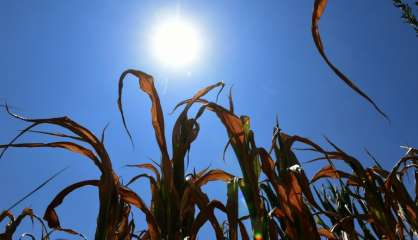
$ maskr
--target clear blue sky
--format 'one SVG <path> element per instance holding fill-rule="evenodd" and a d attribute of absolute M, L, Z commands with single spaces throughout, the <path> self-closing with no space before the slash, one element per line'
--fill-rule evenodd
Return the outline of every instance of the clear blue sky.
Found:
<path fill-rule="evenodd" d="M 132 148 L 122 126 L 116 103 L 117 95 L 117 80 L 122 71 L 128 68 L 140 69 L 155 77 L 166 117 L 166 131 L 169 138 L 176 115 L 167 115 L 177 102 L 189 97 L 198 89 L 221 80 L 229 86 L 233 84 L 236 113 L 250 115 L 258 144 L 268 148 L 276 113 L 285 132 L 305 136 L 324 145 L 324 134 L 344 149 L 359 158 L 366 165 L 372 164 L 363 151 L 366 146 L 386 168 L 390 168 L 404 152 L 398 146 L 407 144 L 418 146 L 417 108 L 418 98 L 418 44 L 414 31 L 401 20 L 399 10 L 393 7 L 391 1 L 330 1 L 319 27 L 326 50 L 333 62 L 375 100 L 392 119 L 390 125 L 365 101 L 355 94 L 336 77 L 320 57 L 311 38 L 310 24 L 313 1 L 263 1 L 263 5 L 252 1 L 129 1 L 5 1 L 0 1 L 0 98 L 16 108 L 15 112 L 32 117 L 69 116 L 98 134 L 109 121 L 106 144 L 115 170 L 126 181 L 138 171 L 124 168 L 125 164 L 147 162 L 149 157 L 159 160 L 159 155 L 150 121 L 149 98 L 139 91 L 136 79 L 130 79 L 126 84 L 124 99 L 127 119 L 137 147 Z M 86 158 L 60 150 L 45 150 L 11 149 L 0 161 L 2 194 L 0 200 L 0 209 L 5 209 L 53 173 L 65 166 L 71 167 L 57 179 L 13 210 L 19 211 L 24 207 L 32 207 L 41 216 L 48 203 L 60 189 L 74 182 L 99 177 L 99 172 Z M 151 57 L 149 50 L 149 33 L 156 24 L 162 12 L 175 12 L 177 7 L 184 18 L 191 19 L 199 26 L 205 41 L 204 51 L 198 62 L 186 69 L 171 70 L 162 66 Z M 225 131 L 213 114 L 208 113 L 202 118 L 200 136 L 192 147 L 189 169 L 202 169 L 210 165 L 240 175 L 239 167 L 230 151 L 224 164 L 222 160 L 222 152 L 227 139 Z M 71 195 L 58 210 L 62 226 L 77 229 L 89 237 L 93 237 L 97 210 L 97 190 L 87 188 Z M 0 142 L 6 143 L 25 125 L 1 111 L 0 116 Z M 225 199 L 223 185 L 212 184 L 206 188 L 211 197 Z M 147 182 L 140 182 L 134 187 L 143 198 L 149 199 Z M 312 164 L 303 166 L 310 176 L 321 164 Z M 31 134 L 21 140 L 43 140 L 47 139 Z M 226 90 L 220 101 L 226 103 Z M 32 229 L 29 225 L 20 232 Z M 203 233 L 211 232 L 206 228 Z"/>

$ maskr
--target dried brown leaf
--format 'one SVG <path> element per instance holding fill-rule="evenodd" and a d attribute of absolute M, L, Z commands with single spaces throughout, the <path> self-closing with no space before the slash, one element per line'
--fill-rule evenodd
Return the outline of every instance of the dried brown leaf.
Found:
<path fill-rule="evenodd" d="M 55 210 L 55 208 L 62 204 L 62 203 L 64 199 L 67 195 L 75 190 L 85 186 L 94 186 L 98 187 L 99 185 L 99 181 L 97 180 L 87 180 L 85 181 L 79 182 L 71 185 L 63 189 L 51 202 L 48 206 L 46 210 L 43 218 L 47 221 L 49 227 L 57 230 L 66 232 L 72 234 L 74 234 L 79 235 L 76 231 L 69 229 L 62 228 L 59 221 L 59 218 Z"/>
<path fill-rule="evenodd" d="M 339 239 L 329 230 L 324 228 L 319 228 L 318 231 L 319 235 L 320 235 L 327 238 L 327 239 L 331 240 L 335 240 Z"/>
<path fill-rule="evenodd" d="M 131 167 L 135 167 L 140 168 L 147 169 L 151 171 L 155 174 L 157 178 L 157 182 L 160 182 L 160 174 L 158 170 L 153 164 L 149 163 L 146 163 L 142 164 L 131 164 L 126 166 Z"/>
<path fill-rule="evenodd" d="M 148 225 L 148 232 L 152 240 L 156 239 L 160 239 L 159 235 L 160 235 L 158 226 L 153 215 L 143 201 L 136 193 L 129 189 L 122 187 L 120 188 L 119 189 L 119 193 L 123 201 L 129 204 L 133 205 L 139 209 L 145 214 L 147 223 Z"/>
<path fill-rule="evenodd" d="M 121 114 L 124 126 L 131 140 L 132 138 L 127 127 L 124 115 L 122 104 L 122 96 L 123 82 L 126 76 L 129 74 L 136 76 L 139 80 L 140 89 L 146 93 L 147 93 L 150 98 L 152 103 L 151 110 L 152 123 L 155 133 L 156 138 L 162 155 L 162 165 L 163 177 L 167 178 L 167 182 L 168 186 L 171 185 L 170 181 L 172 174 L 172 165 L 169 159 L 165 135 L 164 123 L 164 119 L 159 97 L 156 89 L 154 83 L 153 77 L 143 72 L 136 70 L 129 69 L 129 70 L 124 71 L 120 77 L 119 82 L 118 106 Z"/>
<path fill-rule="evenodd" d="M 372 104 L 375 109 L 385 118 L 389 120 L 388 116 L 381 110 L 373 100 L 346 76 L 329 60 L 325 53 L 318 27 L 319 21 L 325 9 L 327 4 L 327 0 L 315 0 L 313 13 L 312 16 L 312 23 L 311 27 L 313 39 L 318 50 L 320 54 L 327 64 L 341 80 L 345 82 L 349 87 Z"/>
<path fill-rule="evenodd" d="M 211 170 L 196 180 L 196 185 L 200 187 L 207 184 L 210 181 L 220 181 L 227 182 L 231 181 L 234 177 L 233 175 L 226 172 L 222 170 L 216 169 L 212 170 Z"/>
<path fill-rule="evenodd" d="M 311 182 L 314 182 L 322 178 L 332 178 L 337 179 L 346 178 L 350 178 L 351 176 L 351 175 L 342 171 L 337 170 L 331 165 L 327 165 L 320 170 L 312 177 Z"/>

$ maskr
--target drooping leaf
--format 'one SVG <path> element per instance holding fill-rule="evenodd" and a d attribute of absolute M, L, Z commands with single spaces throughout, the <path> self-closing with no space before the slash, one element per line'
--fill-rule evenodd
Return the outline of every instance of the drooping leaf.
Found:
<path fill-rule="evenodd" d="M 345 75 L 329 60 L 325 53 L 323 45 L 319 31 L 319 21 L 326 7 L 328 0 L 315 0 L 313 13 L 312 16 L 312 23 L 311 27 L 313 39 L 318 50 L 320 54 L 327 64 L 341 80 L 345 82 L 349 87 L 373 105 L 374 108 L 385 118 L 389 120 L 388 116 L 382 111 L 374 101 Z"/>
<path fill-rule="evenodd" d="M 160 182 L 160 174 L 158 170 L 153 164 L 149 163 L 146 163 L 142 164 L 132 164 L 126 165 L 130 167 L 135 167 L 140 168 L 147 169 L 151 171 L 155 174 L 157 178 L 157 182 Z"/>
<path fill-rule="evenodd" d="M 169 186 L 172 173 L 172 168 L 168 153 L 165 135 L 164 119 L 159 97 L 156 89 L 154 83 L 153 77 L 143 72 L 136 70 L 129 69 L 123 72 L 119 79 L 119 85 L 118 104 L 119 110 L 121 114 L 124 126 L 131 140 L 132 138 L 127 126 L 123 111 L 122 98 L 123 81 L 128 74 L 132 74 L 139 79 L 139 85 L 141 90 L 148 94 L 150 98 L 152 103 L 151 110 L 152 124 L 155 131 L 155 135 L 162 155 L 162 161 L 163 177 L 167 179 Z"/>
<path fill-rule="evenodd" d="M 96 160 L 92 159 L 102 172 L 104 171 L 110 174 L 112 167 L 111 162 L 106 150 L 97 137 L 86 128 L 67 117 L 63 117 L 40 119 L 35 119 L 25 118 L 21 116 L 17 115 L 13 113 L 6 107 L 7 112 L 12 116 L 23 121 L 31 123 L 32 124 L 23 130 L 6 145 L 2 145 L 3 150 L 0 155 L 0 159 L 7 149 L 11 146 L 22 136 L 27 132 L 31 130 L 35 127 L 41 125 L 45 125 L 56 126 L 61 127 L 70 131 L 75 134 L 85 142 L 89 143 L 96 153 L 101 161 Z M 57 147 L 66 148 L 69 150 L 77 152 L 92 158 L 92 154 L 84 150 L 85 148 L 77 144 L 70 142 L 56 142 L 57 144 L 53 143 L 53 147 Z M 42 147 L 40 143 L 39 146 L 34 147 Z"/>
<path fill-rule="evenodd" d="M 220 210 L 225 213 L 227 213 L 227 210 L 225 206 L 220 202 L 216 200 L 212 200 L 214 201 L 209 202 L 207 206 L 201 210 L 197 216 L 195 221 L 192 226 L 191 235 L 190 233 L 191 240 L 195 240 L 197 236 L 198 230 L 202 227 L 204 223 L 210 219 L 214 219 L 215 218 L 214 211 L 215 208 Z M 223 235 L 222 228 L 218 225 L 212 225 L 214 229 L 216 236 L 217 239 L 222 239 Z"/>
<path fill-rule="evenodd" d="M 22 148 L 61 148 L 66 149 L 73 152 L 78 153 L 82 155 L 87 157 L 93 161 L 93 163 L 101 169 L 101 163 L 94 153 L 93 153 L 88 149 L 80 145 L 70 142 L 52 142 L 50 143 L 26 143 L 14 144 L 0 145 L 0 148 L 7 148 L 11 147 Z"/>
<path fill-rule="evenodd" d="M 241 237 L 242 240 L 248 240 L 250 239 L 245 226 L 242 221 L 242 219 L 239 219 L 238 222 L 239 227 L 240 231 Z"/>
<path fill-rule="evenodd" d="M 148 227 L 148 232 L 152 240 L 153 239 L 160 239 L 159 235 L 160 236 L 158 227 L 154 217 L 150 210 L 147 207 L 141 198 L 134 192 L 129 189 L 123 187 L 119 188 L 119 193 L 124 202 L 128 203 L 133 205 L 139 209 L 145 214 Z"/>
<path fill-rule="evenodd" d="M 73 230 L 72 229 L 62 228 L 60 224 L 59 218 L 55 210 L 55 208 L 62 204 L 63 201 L 66 196 L 75 190 L 85 186 L 94 186 L 98 187 L 99 185 L 99 180 L 85 180 L 87 181 L 82 181 L 71 185 L 63 189 L 51 202 L 48 206 L 46 210 L 43 218 L 47 221 L 49 227 L 54 229 L 76 235 L 80 234 Z"/>
<path fill-rule="evenodd" d="M 335 178 L 333 179 L 347 178 L 351 177 L 351 175 L 342 171 L 337 170 L 331 165 L 327 165 L 321 169 L 312 177 L 311 182 L 314 182 L 322 178 Z"/>
<path fill-rule="evenodd" d="M 234 177 L 233 175 L 226 172 L 222 170 L 218 169 L 214 169 L 209 171 L 200 177 L 196 180 L 196 185 L 198 186 L 202 186 L 206 184 L 210 181 L 219 181 L 227 182 L 231 181 Z"/>

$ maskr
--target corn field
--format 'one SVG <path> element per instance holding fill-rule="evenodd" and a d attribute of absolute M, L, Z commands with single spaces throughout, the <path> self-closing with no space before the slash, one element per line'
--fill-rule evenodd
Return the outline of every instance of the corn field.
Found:
<path fill-rule="evenodd" d="M 224 89 L 225 83 L 221 82 L 202 88 L 193 95 L 177 104 L 174 109 L 178 116 L 171 132 L 171 146 L 168 147 L 164 118 L 159 96 L 152 76 L 139 70 L 129 69 L 122 73 L 118 82 L 118 107 L 123 125 L 128 137 L 133 141 L 124 115 L 123 92 L 125 79 L 129 74 L 138 79 L 140 91 L 148 95 L 151 103 L 150 116 L 160 154 L 159 162 L 145 162 L 129 165 L 138 174 L 125 183 L 121 181 L 104 144 L 104 134 L 97 136 L 85 127 L 67 117 L 33 119 L 18 115 L 6 105 L 5 109 L 11 117 L 27 123 L 27 127 L 8 143 L 1 145 L 0 159 L 10 148 L 32 148 L 63 149 L 85 156 L 100 172 L 100 178 L 76 182 L 60 191 L 46 206 L 46 210 L 42 216 L 27 207 L 20 214 L 7 210 L 0 212 L 0 222 L 6 222 L 5 228 L 0 230 L 0 239 L 8 240 L 16 237 L 47 240 L 54 239 L 54 233 L 63 232 L 72 238 L 86 238 L 82 233 L 70 228 L 60 221 L 60 217 L 56 210 L 74 190 L 88 186 L 97 187 L 99 197 L 95 239 L 197 239 L 199 232 L 204 225 L 210 225 L 215 235 L 207 239 L 273 239 L 418 239 L 418 149 L 407 147 L 406 154 L 398 158 L 391 170 L 383 169 L 376 160 L 374 166 L 363 166 L 360 161 L 346 152 L 328 138 L 326 146 L 321 146 L 305 137 L 287 134 L 276 122 L 269 146 L 259 146 L 255 140 L 250 117 L 235 112 L 232 94 L 229 95 L 229 106 L 223 106 L 217 103 L 217 99 L 206 99 L 208 93 L 215 91 L 219 93 Z M 221 169 L 205 168 L 190 173 L 185 170 L 189 152 L 194 141 L 198 138 L 200 128 L 199 119 L 208 114 L 214 114 L 226 131 L 228 138 L 224 139 L 227 148 L 232 148 L 241 171 L 241 175 L 234 175 Z M 390 119 L 379 106 L 338 68 L 331 61 L 325 53 L 319 30 L 319 20 L 326 7 L 327 0 L 315 0 L 311 27 L 313 40 L 320 55 L 337 77 L 368 102 L 383 118 Z M 309 162 L 320 162 L 324 165 L 309 180 L 297 156 L 308 152 L 317 156 Z M 214 181 L 223 183 L 228 192 L 223 199 L 211 199 L 203 189 L 206 184 Z M 29 218 L 39 225 L 40 237 L 30 233 L 20 233 L 18 227 L 24 218 Z M 149 184 L 142 186 L 148 189 L 151 200 L 147 202 L 129 186 L 144 178 Z M 30 132 L 34 132 L 52 137 L 50 142 L 21 142 L 20 138 Z M 142 212 L 147 225 L 137 226 L 132 213 L 134 207 Z M 248 211 L 247 215 L 239 215 L 239 193 L 243 196 Z M 38 131 L 39 126 L 49 127 L 63 131 Z M 415 178 L 415 185 L 406 184 L 406 175 Z M 188 112 L 193 106 L 198 109 L 194 115 Z"/>

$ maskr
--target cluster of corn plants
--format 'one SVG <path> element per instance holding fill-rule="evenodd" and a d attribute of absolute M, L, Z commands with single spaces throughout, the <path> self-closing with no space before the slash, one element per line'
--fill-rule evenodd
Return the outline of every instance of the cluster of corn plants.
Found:
<path fill-rule="evenodd" d="M 231 95 L 229 109 L 202 98 L 210 91 L 225 86 L 220 82 L 200 90 L 191 98 L 180 102 L 175 109 L 184 106 L 172 130 L 172 156 L 170 157 L 165 138 L 164 119 L 158 95 L 151 76 L 138 70 L 126 70 L 119 80 L 119 106 L 124 125 L 129 135 L 122 107 L 122 88 L 126 75 L 131 74 L 139 79 L 140 89 L 149 95 L 152 103 L 151 116 L 157 142 L 161 152 L 160 164 L 140 163 L 128 166 L 151 171 L 152 175 L 141 171 L 124 186 L 118 179 L 104 145 L 104 134 L 99 138 L 86 128 L 66 117 L 42 119 L 23 118 L 6 109 L 14 117 L 29 123 L 29 126 L 7 144 L 1 146 L 3 155 L 8 148 L 62 148 L 85 156 L 97 167 L 101 174 L 100 178 L 75 183 L 62 190 L 47 207 L 42 220 L 27 208 L 15 218 L 10 211 L 4 211 L 0 216 L 0 221 L 9 220 L 0 239 L 11 239 L 22 219 L 28 216 L 41 222 L 41 239 L 49 239 L 54 230 L 82 236 L 75 230 L 62 227 L 55 209 L 62 204 L 65 197 L 73 191 L 84 186 L 97 186 L 99 195 L 99 210 L 97 219 L 95 239 L 196 239 L 200 228 L 208 221 L 212 227 L 217 239 L 275 239 L 319 239 L 323 237 L 330 239 L 404 239 L 417 237 L 418 195 L 413 196 L 404 182 L 404 175 L 412 170 L 418 179 L 418 151 L 409 147 L 407 154 L 401 158 L 391 171 L 385 170 L 377 164 L 369 168 L 362 166 L 360 161 L 346 153 L 328 139 L 333 151 L 326 150 L 308 139 L 296 135 L 291 136 L 281 131 L 277 123 L 274 129 L 271 146 L 267 149 L 257 145 L 250 124 L 250 117 L 235 115 Z M 213 112 L 224 126 L 229 137 L 225 140 L 233 149 L 242 174 L 236 177 L 219 169 L 205 169 L 199 172 L 185 174 L 185 163 L 188 152 L 200 129 L 198 119 L 207 111 Z M 316 152 L 319 156 L 311 161 L 325 161 L 326 165 L 310 179 L 306 176 L 293 147 L 296 142 L 307 146 L 299 150 Z M 224 181 L 228 192 L 224 199 L 210 199 L 201 187 L 211 181 Z M 129 186 L 142 177 L 149 181 L 151 201 L 148 205 Z M 16 143 L 20 137 L 30 131 L 61 139 L 46 143 L 32 142 Z M 138 231 L 131 214 L 131 207 L 136 207 L 144 213 L 147 226 Z M 73 134 L 33 130 L 40 125 L 59 126 Z M 248 215 L 238 216 L 238 194 L 240 190 L 248 208 Z M 341 161 L 351 168 L 351 172 L 340 170 L 335 167 L 334 161 Z M 194 117 L 188 117 L 188 111 L 193 105 L 198 103 L 200 107 Z M 223 225 L 215 214 L 215 208 L 225 214 L 226 220 Z M 245 219 L 250 219 L 251 229 L 246 229 Z M 316 182 L 325 182 L 321 188 Z M 29 232 L 23 235 L 35 238 Z"/>
<path fill-rule="evenodd" d="M 35 215 L 31 209 L 25 208 L 16 218 L 9 209 L 0 213 L 0 222 L 8 221 L 0 235 L 0 240 L 12 240 L 22 220 L 27 217 L 40 223 L 40 239 L 48 240 L 54 232 L 59 231 L 85 238 L 81 233 L 61 225 L 56 209 L 71 192 L 86 186 L 94 186 L 98 188 L 99 203 L 95 239 L 153 239 L 196 239 L 200 229 L 205 223 L 209 223 L 214 231 L 216 239 L 317 239 L 414 239 L 418 237 L 418 150 L 409 147 L 406 155 L 402 157 L 390 171 L 385 170 L 375 161 L 376 165 L 368 168 L 363 166 L 360 161 L 346 153 L 327 138 L 332 150 L 327 150 L 306 138 L 282 132 L 277 123 L 274 129 L 270 148 L 265 148 L 256 144 L 249 117 L 236 115 L 231 93 L 228 108 L 203 98 L 211 91 L 219 88 L 219 94 L 225 86 L 222 82 L 203 88 L 190 98 L 179 103 L 174 110 L 183 107 L 171 132 L 172 146 L 169 152 L 165 132 L 164 116 L 152 76 L 138 70 L 127 70 L 120 76 L 118 105 L 124 128 L 132 142 L 125 118 L 122 101 L 123 84 L 127 74 L 138 78 L 140 90 L 147 94 L 151 101 L 151 119 L 161 156 L 159 163 L 138 163 L 129 166 L 139 170 L 138 174 L 125 184 L 121 182 L 104 145 L 104 130 L 99 138 L 89 130 L 67 117 L 37 119 L 25 118 L 13 113 L 5 106 L 8 113 L 13 117 L 30 124 L 7 144 L 1 145 L 0 159 L 9 148 L 60 148 L 82 155 L 91 161 L 100 173 L 100 179 L 90 179 L 75 183 L 61 190 L 50 202 L 42 218 Z M 200 127 L 198 120 L 208 111 L 214 113 L 227 132 L 227 147 L 231 145 L 242 173 L 236 176 L 219 169 L 204 169 L 198 172 L 186 173 L 185 166 L 191 146 L 198 136 Z M 338 69 L 326 56 L 319 32 L 318 24 L 328 0 L 315 0 L 312 18 L 312 36 L 318 51 L 329 67 L 351 88 L 373 105 L 382 116 L 387 117 L 375 102 Z M 323 161 L 327 164 L 310 179 L 306 175 L 295 153 L 296 150 L 314 152 L 319 155 L 313 161 Z M 211 199 L 201 188 L 210 181 L 224 181 L 227 192 L 225 199 Z M 129 187 L 140 179 L 147 179 L 149 184 L 150 203 L 145 203 L 139 195 Z M 58 140 L 47 142 L 17 142 L 27 132 L 36 132 Z M 131 213 L 134 206 L 144 214 L 146 225 L 137 230 L 135 220 Z M 239 216 L 239 191 L 243 195 L 248 211 L 247 215 Z M 58 128 L 71 133 L 39 131 L 34 128 L 43 125 Z M 414 189 L 409 189 L 404 176 L 413 171 L 415 179 Z M 189 117 L 189 109 L 196 104 L 200 106 L 195 116 Z M 351 171 L 337 169 L 335 161 L 343 162 Z M 215 210 L 222 212 L 226 220 L 222 223 Z M 20 237 L 37 238 L 31 233 L 22 233 Z M 294 144 L 301 144 L 306 147 L 295 149 Z M 250 225 L 245 224 L 246 219 L 250 221 Z"/>

